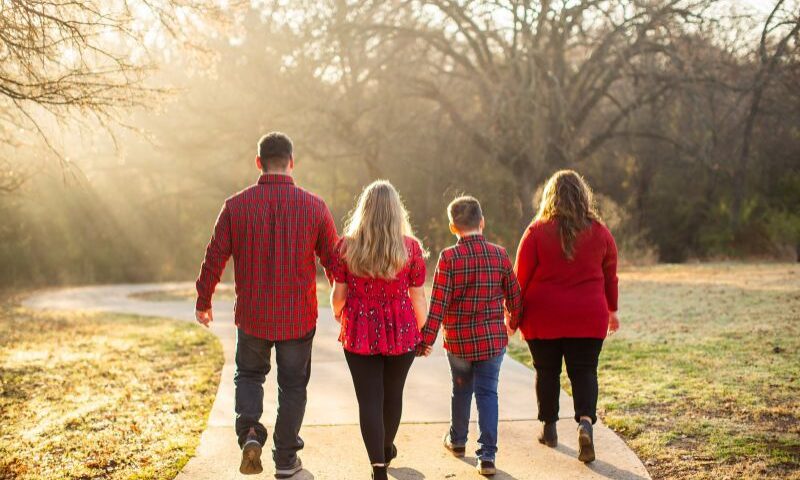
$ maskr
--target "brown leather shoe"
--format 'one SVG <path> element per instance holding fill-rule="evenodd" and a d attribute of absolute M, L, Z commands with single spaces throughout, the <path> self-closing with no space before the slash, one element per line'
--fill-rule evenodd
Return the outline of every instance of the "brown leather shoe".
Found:
<path fill-rule="evenodd" d="M 242 457 L 239 472 L 245 475 L 250 475 L 262 473 L 263 469 L 261 461 L 262 445 L 258 439 L 254 428 L 251 428 L 247 436 L 244 444 L 242 448 Z"/>

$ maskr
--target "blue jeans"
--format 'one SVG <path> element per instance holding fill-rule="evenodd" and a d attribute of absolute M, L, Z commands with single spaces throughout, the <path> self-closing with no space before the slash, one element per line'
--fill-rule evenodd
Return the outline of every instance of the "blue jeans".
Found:
<path fill-rule="evenodd" d="M 464 446 L 467 441 L 471 404 L 473 392 L 477 403 L 479 435 L 478 441 L 479 447 L 475 455 L 481 460 L 494 461 L 497 450 L 498 424 L 499 419 L 497 390 L 499 381 L 499 374 L 505 352 L 504 348 L 500 354 L 487 360 L 479 361 L 469 361 L 456 356 L 448 352 L 447 356 L 450 364 L 452 384 L 450 441 L 456 446 Z"/>
<path fill-rule="evenodd" d="M 234 376 L 235 392 L 235 409 L 236 415 L 235 428 L 240 447 L 244 444 L 249 428 L 254 428 L 259 441 L 263 446 L 266 442 L 268 432 L 260 421 L 263 411 L 264 382 L 271 369 L 270 356 L 273 346 L 276 351 L 278 393 L 277 415 L 273 437 L 273 460 L 278 468 L 289 467 L 294 464 L 297 452 L 303 448 L 304 444 L 299 434 L 305 411 L 307 396 L 306 390 L 310 376 L 312 343 L 315 329 L 303 338 L 281 341 L 271 341 L 246 334 L 241 330 L 237 330 L 236 367 Z"/>

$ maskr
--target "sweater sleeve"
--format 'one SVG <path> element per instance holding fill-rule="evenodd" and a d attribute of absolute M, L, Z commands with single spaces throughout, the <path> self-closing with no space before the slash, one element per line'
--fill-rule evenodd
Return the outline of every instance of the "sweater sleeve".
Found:
<path fill-rule="evenodd" d="M 615 241 L 609 230 L 605 229 L 606 235 L 606 251 L 603 260 L 603 267 L 605 294 L 609 311 L 614 312 L 618 311 L 618 278 L 617 274 L 618 252 Z"/>
<path fill-rule="evenodd" d="M 525 231 L 520 241 L 515 262 L 514 269 L 520 287 L 521 297 L 525 299 L 525 294 L 531 279 L 538 265 L 538 260 L 536 248 L 536 241 L 533 230 L 533 226 L 529 226 Z"/>
<path fill-rule="evenodd" d="M 514 329 L 518 328 L 520 317 L 520 313 L 522 308 L 522 304 L 519 284 L 507 254 L 504 249 L 502 258 L 504 270 L 503 287 L 505 298 L 505 307 L 511 317 L 509 326 Z"/>

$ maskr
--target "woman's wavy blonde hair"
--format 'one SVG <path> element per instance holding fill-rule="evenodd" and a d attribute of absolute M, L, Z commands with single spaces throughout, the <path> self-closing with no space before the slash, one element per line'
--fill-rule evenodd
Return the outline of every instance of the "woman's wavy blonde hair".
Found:
<path fill-rule="evenodd" d="M 592 190 L 580 174 L 572 170 L 560 170 L 551 176 L 544 188 L 540 205 L 535 220 L 557 220 L 562 247 L 565 257 L 571 261 L 574 257 L 575 242 L 580 232 L 590 226 L 593 221 L 602 222 L 596 209 Z"/>
<path fill-rule="evenodd" d="M 350 215 L 345 226 L 344 259 L 350 271 L 357 276 L 387 279 L 393 279 L 409 260 L 403 236 L 414 237 L 407 212 L 398 193 L 392 184 L 387 181 L 378 180 L 365 187 L 358 200 L 357 205 Z"/>

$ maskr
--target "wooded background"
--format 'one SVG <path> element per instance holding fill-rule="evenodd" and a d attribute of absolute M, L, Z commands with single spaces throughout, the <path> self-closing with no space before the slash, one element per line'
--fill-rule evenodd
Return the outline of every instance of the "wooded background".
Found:
<path fill-rule="evenodd" d="M 533 201 L 543 181 L 558 168 L 574 168 L 586 176 L 598 195 L 601 212 L 614 233 L 626 262 L 722 259 L 800 260 L 800 3 L 794 0 L 753 3 L 717 0 L 541 1 L 506 0 L 225 2 L 206 0 L 30 1 L 0 0 L 0 286 L 192 278 L 196 274 L 213 222 L 224 199 L 257 179 L 254 159 L 258 137 L 269 130 L 283 130 L 295 140 L 298 184 L 323 196 L 340 222 L 363 186 L 375 178 L 389 178 L 406 200 L 417 234 L 434 253 L 451 242 L 444 208 L 455 195 L 468 192 L 483 201 L 489 238 L 513 251 L 534 210 Z"/>

